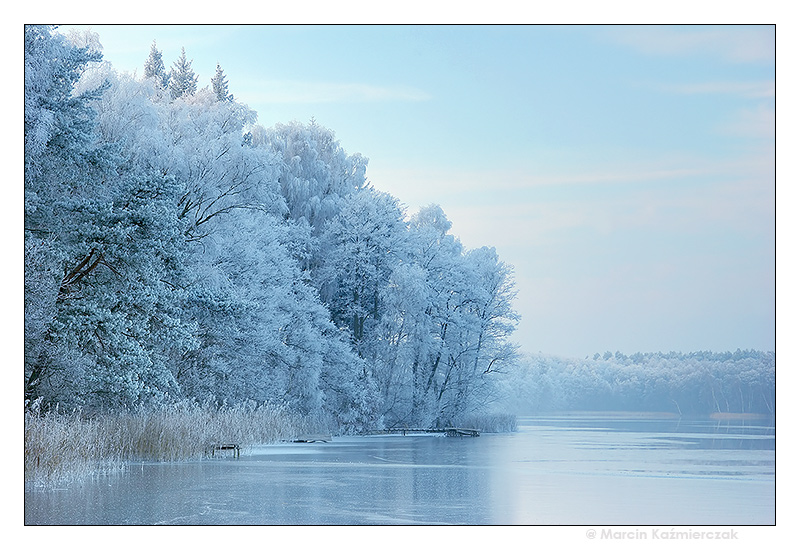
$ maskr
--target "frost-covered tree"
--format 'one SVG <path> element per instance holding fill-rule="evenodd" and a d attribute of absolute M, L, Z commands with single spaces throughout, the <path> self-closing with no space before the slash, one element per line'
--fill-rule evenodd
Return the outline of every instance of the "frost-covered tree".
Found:
<path fill-rule="evenodd" d="M 95 132 L 95 106 L 108 85 L 81 89 L 75 86 L 88 62 L 98 60 L 100 56 L 70 45 L 44 27 L 26 27 L 26 122 L 26 312 L 32 320 L 26 324 L 26 339 L 41 338 L 39 343 L 26 342 L 26 398 L 103 405 L 125 405 L 159 398 L 175 388 L 155 341 L 166 333 L 156 326 L 170 327 L 171 291 L 169 283 L 178 256 L 174 210 L 168 205 L 176 199 L 174 182 L 164 176 L 126 168 L 116 145 L 102 141 Z"/>
<path fill-rule="evenodd" d="M 162 52 L 157 49 L 155 39 L 151 45 L 150 52 L 144 66 L 144 78 L 153 80 L 159 88 L 166 90 L 169 85 L 169 76 L 166 71 L 162 56 Z"/>
<path fill-rule="evenodd" d="M 411 219 L 401 247 L 401 261 L 396 262 L 383 280 L 380 293 L 381 315 L 362 347 L 369 350 L 369 357 L 382 398 L 382 413 L 389 424 L 426 426 L 451 423 L 484 406 L 492 396 L 493 381 L 502 364 L 513 361 L 515 349 L 507 340 L 518 318 L 512 308 L 513 284 L 508 266 L 499 261 L 495 252 L 488 248 L 465 252 L 459 241 L 449 234 L 450 224 L 441 208 L 435 205 L 424 208 Z"/>
<path fill-rule="evenodd" d="M 365 188 L 348 196 L 343 202 L 340 212 L 326 224 L 321 241 L 324 252 L 323 263 L 315 276 L 323 298 L 330 308 L 332 317 L 338 326 L 349 329 L 355 344 L 371 340 L 371 327 L 379 321 L 384 309 L 382 302 L 383 287 L 389 282 L 389 274 L 405 255 L 404 244 L 406 230 L 403 211 L 393 196 Z"/>
<path fill-rule="evenodd" d="M 260 144 L 278 153 L 281 163 L 279 180 L 282 194 L 286 202 L 291 219 L 310 225 L 314 234 L 320 234 L 326 221 L 334 217 L 340 207 L 340 199 L 365 186 L 367 159 L 358 154 L 348 155 L 335 137 L 334 132 L 312 121 L 309 125 L 293 122 L 289 124 L 277 124 L 265 133 Z"/>
<path fill-rule="evenodd" d="M 217 63 L 215 76 L 211 79 L 212 85 L 212 89 L 218 101 L 232 101 L 234 96 L 228 92 L 228 83 L 223 71 L 219 63 Z"/>
<path fill-rule="evenodd" d="M 213 220 L 214 230 L 204 237 L 189 262 L 198 279 L 191 285 L 187 308 L 197 322 L 197 337 L 201 345 L 185 357 L 177 377 L 180 384 L 190 394 L 236 402 L 244 399 L 277 402 L 305 415 L 328 415 L 351 427 L 359 423 L 365 425 L 374 415 L 370 405 L 374 400 L 368 394 L 370 386 L 360 361 L 342 332 L 335 327 L 326 308 L 303 273 L 292 251 L 293 228 L 285 224 L 283 217 L 260 209 L 242 209 Z"/>
<path fill-rule="evenodd" d="M 211 91 L 204 89 L 193 96 L 181 98 L 170 104 L 164 120 L 168 140 L 165 170 L 174 175 L 184 190 L 178 202 L 180 218 L 186 221 L 186 239 L 198 242 L 208 235 L 215 220 L 239 210 L 258 209 L 282 215 L 286 212 L 285 203 L 279 193 L 275 153 L 247 146 L 242 142 L 245 129 L 255 121 L 255 112 L 236 102 L 218 102 Z"/>
<path fill-rule="evenodd" d="M 152 171 L 163 175 L 169 173 L 169 136 L 163 121 L 169 111 L 169 104 L 165 102 L 162 92 L 152 79 L 138 80 L 129 74 L 119 74 L 112 67 L 105 65 L 96 68 L 84 74 L 75 90 L 91 89 L 103 82 L 107 83 L 108 89 L 91 104 L 96 114 L 95 118 L 97 139 L 101 142 L 114 145 L 119 151 L 120 161 L 124 163 L 125 168 Z"/>
<path fill-rule="evenodd" d="M 453 333 L 459 325 L 468 300 L 469 282 L 465 278 L 462 260 L 463 248 L 460 242 L 449 233 L 452 224 L 438 205 L 432 205 L 420 210 L 412 219 L 410 225 L 414 257 L 424 272 L 427 300 L 423 316 L 415 315 L 413 332 L 425 335 L 421 340 L 429 345 L 414 346 L 411 367 L 411 381 L 413 385 L 412 414 L 421 421 L 431 423 L 437 421 L 441 411 L 441 402 L 449 388 L 450 378 L 445 373 L 452 368 L 451 360 L 459 350 Z"/>
<path fill-rule="evenodd" d="M 457 327 L 458 343 L 454 346 L 457 351 L 448 358 L 448 371 L 445 379 L 450 381 L 451 399 L 446 408 L 448 417 L 460 418 L 471 412 L 471 408 L 483 404 L 474 397 L 485 400 L 492 396 L 493 373 L 500 372 L 516 360 L 516 347 L 507 340 L 514 330 L 519 317 L 512 307 L 515 294 L 511 267 L 501 261 L 493 248 L 483 247 L 467 252 L 463 259 L 468 285 L 463 294 L 469 297 L 468 305 L 462 309 L 462 321 Z"/>
<path fill-rule="evenodd" d="M 182 48 L 180 57 L 174 62 L 169 74 L 169 89 L 172 99 L 193 95 L 196 91 L 198 78 L 191 66 L 191 61 L 186 58 L 185 48 Z"/>
<path fill-rule="evenodd" d="M 58 297 L 57 332 L 70 349 L 79 350 L 83 357 L 80 371 L 58 378 L 64 388 L 90 405 L 127 406 L 162 400 L 179 392 L 169 367 L 176 351 L 189 342 L 191 336 L 181 321 L 180 290 L 175 285 L 180 279 L 183 250 L 183 241 L 174 209 L 178 189 L 171 178 L 130 171 L 120 176 L 103 201 L 91 202 L 82 200 L 74 207 L 83 215 L 75 218 L 75 226 L 68 228 L 76 245 L 88 250 L 82 262 L 63 277 Z"/>
<path fill-rule="evenodd" d="M 67 32 L 66 37 L 71 44 L 76 47 L 85 49 L 94 52 L 102 52 L 103 48 L 102 44 L 100 41 L 99 34 L 89 29 L 81 31 L 75 29 L 71 29 Z"/>
<path fill-rule="evenodd" d="M 279 125 L 267 130 L 255 124 L 255 114 L 227 93 L 227 82 L 219 66 L 213 88 L 196 91 L 196 78 L 183 51 L 171 74 L 171 98 L 163 93 L 163 64 L 153 42 L 144 80 L 118 73 L 90 48 L 77 48 L 45 27 L 26 27 L 25 142 L 25 375 L 27 398 L 86 406 L 127 407 L 185 398 L 237 402 L 246 400 L 269 401 L 335 424 L 341 430 L 362 430 L 381 424 L 435 425 L 454 421 L 487 402 L 497 368 L 514 354 L 506 339 L 514 325 L 510 271 L 490 248 L 465 252 L 440 207 L 427 207 L 408 221 L 397 199 L 372 188 L 366 181 L 366 158 L 345 153 L 332 131 L 315 123 Z M 728 389 L 713 388 L 719 402 L 731 399 Z"/>
<path fill-rule="evenodd" d="M 26 334 L 25 395 L 29 400 L 40 396 L 42 383 L 56 368 L 55 363 L 61 352 L 57 348 L 57 331 L 53 325 L 57 312 L 57 304 L 65 273 L 85 271 L 92 265 L 85 261 L 85 253 L 64 241 L 63 224 L 70 224 L 74 212 L 59 206 L 65 198 L 85 194 L 104 156 L 93 144 L 92 125 L 93 112 L 88 103 L 102 91 L 95 89 L 79 95 L 73 95 L 73 87 L 89 62 L 101 60 L 101 54 L 72 46 L 62 37 L 43 26 L 25 26 L 25 100 L 24 123 L 25 163 L 25 290 Z"/>
<path fill-rule="evenodd" d="M 429 315 L 432 293 L 427 278 L 427 272 L 417 262 L 404 262 L 395 267 L 384 290 L 383 299 L 386 309 L 374 333 L 375 340 L 372 344 L 370 358 L 380 395 L 381 414 L 388 426 L 427 426 L 432 423 L 433 417 L 422 393 L 424 368 L 436 347 L 435 331 Z"/>
<path fill-rule="evenodd" d="M 52 33 L 48 27 L 27 25 L 25 29 L 25 107 L 24 114 L 26 201 L 35 201 L 40 198 L 47 203 L 68 185 L 65 177 L 53 177 L 60 168 L 69 169 L 78 164 L 77 173 L 92 163 L 93 111 L 88 103 L 102 92 L 101 86 L 78 95 L 73 95 L 73 87 L 89 63 L 103 58 L 100 53 L 72 46 L 60 35 Z M 36 192 L 55 191 L 55 195 L 40 197 Z"/>

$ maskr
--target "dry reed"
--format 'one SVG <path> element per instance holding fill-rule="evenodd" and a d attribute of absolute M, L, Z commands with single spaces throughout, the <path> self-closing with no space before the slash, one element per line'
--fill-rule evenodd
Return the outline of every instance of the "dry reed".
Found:
<path fill-rule="evenodd" d="M 165 461 L 201 459 L 209 455 L 214 445 L 234 443 L 244 448 L 291 438 L 304 431 L 314 431 L 319 426 L 307 419 L 300 418 L 277 406 L 248 404 L 232 407 L 181 403 L 156 409 L 87 416 L 78 411 L 66 415 L 55 411 L 45 413 L 33 408 L 25 411 L 25 483 L 37 486 L 47 486 L 81 479 L 122 469 L 126 461 Z"/>
<path fill-rule="evenodd" d="M 486 413 L 488 414 L 475 415 L 465 418 L 460 427 L 475 429 L 481 432 L 488 433 L 514 432 L 517 428 L 517 423 L 516 416 L 512 414 L 502 413 Z"/>

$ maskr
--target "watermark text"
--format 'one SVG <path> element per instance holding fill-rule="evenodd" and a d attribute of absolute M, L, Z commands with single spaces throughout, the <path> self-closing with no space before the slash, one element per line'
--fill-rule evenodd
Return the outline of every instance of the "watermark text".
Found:
<path fill-rule="evenodd" d="M 588 539 L 611 540 L 738 540 L 738 532 L 733 529 L 719 530 L 696 528 L 663 528 L 633 529 L 617 529 L 605 528 L 600 530 L 588 529 L 585 534 Z"/>

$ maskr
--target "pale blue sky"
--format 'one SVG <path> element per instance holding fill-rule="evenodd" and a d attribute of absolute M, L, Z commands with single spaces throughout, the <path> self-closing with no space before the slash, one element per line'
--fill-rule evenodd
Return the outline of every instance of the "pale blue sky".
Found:
<path fill-rule="evenodd" d="M 453 222 L 453 231 L 468 247 L 495 246 L 503 259 L 515 267 L 522 320 L 516 338 L 525 350 L 579 356 L 605 352 L 775 349 L 775 35 L 773 27 L 705 26 L 96 26 L 105 56 L 118 70 L 141 73 L 154 38 L 168 68 L 184 46 L 203 87 L 208 84 L 219 61 L 235 97 L 258 112 L 261 125 L 312 119 L 334 130 L 344 149 L 370 158 L 368 177 L 376 188 L 392 193 L 414 213 L 422 204 L 439 203 Z"/>

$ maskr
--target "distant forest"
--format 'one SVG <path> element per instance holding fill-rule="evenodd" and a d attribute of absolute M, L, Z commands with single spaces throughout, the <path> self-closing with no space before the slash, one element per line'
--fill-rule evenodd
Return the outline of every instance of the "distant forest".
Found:
<path fill-rule="evenodd" d="M 774 352 L 744 351 L 738 350 L 734 352 L 654 353 L 638 353 L 628 356 L 619 352 L 599 354 L 590 359 L 569 359 L 538 354 L 525 357 L 515 366 L 505 389 L 510 409 L 518 413 L 531 413 L 568 410 L 673 412 L 683 415 L 706 415 L 719 412 L 738 413 L 775 414 L 776 365 Z"/>

